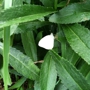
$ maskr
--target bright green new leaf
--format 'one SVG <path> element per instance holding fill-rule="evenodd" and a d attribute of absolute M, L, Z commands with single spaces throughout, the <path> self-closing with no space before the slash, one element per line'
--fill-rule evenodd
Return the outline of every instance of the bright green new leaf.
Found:
<path fill-rule="evenodd" d="M 78 24 L 73 24 L 75 25 L 66 25 L 62 26 L 63 29 L 68 42 L 69 42 L 70 45 L 75 52 L 79 55 L 89 64 L 90 64 L 90 31 L 86 28 Z"/>
<path fill-rule="evenodd" d="M 37 5 L 22 5 L 20 6 L 12 7 L 8 9 L 4 10 L 0 13 L 0 28 L 8 26 L 14 24 L 21 23 L 29 21 L 32 21 L 38 19 L 42 17 L 50 14 L 56 12 L 51 8 L 45 7 Z"/>
<path fill-rule="evenodd" d="M 80 22 L 88 20 L 90 20 L 90 0 L 86 1 L 80 3 L 77 3 L 69 5 L 68 6 L 63 8 L 58 12 L 52 15 L 49 19 L 50 23 L 51 22 L 63 24 L 73 23 Z"/>
<path fill-rule="evenodd" d="M 57 72 L 58 73 L 61 80 L 61 83 L 65 85 L 66 88 L 67 86 L 67 89 L 72 90 L 90 90 L 90 86 L 85 79 L 82 74 L 78 71 L 77 70 L 72 64 L 62 57 L 57 54 L 56 52 L 52 51 L 51 50 L 51 54 L 54 61 L 55 61 Z"/>
<path fill-rule="evenodd" d="M 40 76 L 40 80 L 41 90 L 54 90 L 55 85 L 56 81 L 57 74 L 56 70 L 55 63 L 52 57 L 48 52 L 44 59 L 44 63 L 42 64 Z"/>

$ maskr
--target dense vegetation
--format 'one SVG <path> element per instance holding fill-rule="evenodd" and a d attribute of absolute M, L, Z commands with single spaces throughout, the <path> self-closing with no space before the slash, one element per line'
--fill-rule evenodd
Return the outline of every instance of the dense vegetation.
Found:
<path fill-rule="evenodd" d="M 4 87 L 4 90 L 90 90 L 90 37 L 90 0 L 0 0 L 0 90 Z M 49 36 L 52 32 L 55 38 L 54 41 L 54 46 L 52 50 L 47 50 L 38 46 L 38 41 L 48 34 Z M 44 44 L 48 44 L 50 43 L 46 43 Z"/>

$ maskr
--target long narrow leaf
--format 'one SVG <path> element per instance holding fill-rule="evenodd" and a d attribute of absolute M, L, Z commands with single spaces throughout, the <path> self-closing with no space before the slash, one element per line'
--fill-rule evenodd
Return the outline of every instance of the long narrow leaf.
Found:
<path fill-rule="evenodd" d="M 20 23 L 18 26 L 17 30 L 13 33 L 17 33 L 15 34 L 20 33 L 22 33 L 28 31 L 32 31 L 37 29 L 43 26 L 51 24 L 49 22 L 43 21 L 44 22 L 38 21 L 34 21 L 32 22 Z"/>
<path fill-rule="evenodd" d="M 0 28 L 14 24 L 19 23 L 30 21 L 32 21 L 38 19 L 42 17 L 50 14 L 55 12 L 52 8 L 42 7 L 44 6 L 32 5 L 23 5 L 21 6 L 13 7 L 5 10 L 0 13 Z"/>
<path fill-rule="evenodd" d="M 27 78 L 23 77 L 17 81 L 14 85 L 9 88 L 9 90 L 10 90 L 21 87 L 21 85 L 27 80 L 25 79 Z"/>
<path fill-rule="evenodd" d="M 48 7 L 53 7 L 54 5 L 55 0 L 40 0 L 43 4 L 44 5 Z"/>
<path fill-rule="evenodd" d="M 67 39 L 67 40 L 74 51 L 79 55 L 89 64 L 90 64 L 90 31 L 86 28 L 78 24 L 73 24 L 75 25 L 68 25 L 62 26 L 66 37 Z"/>
<path fill-rule="evenodd" d="M 52 58 L 52 57 L 48 52 L 46 56 L 45 55 L 44 63 L 42 65 L 40 76 L 40 78 L 41 90 L 54 90 L 55 85 L 56 81 L 57 74 L 56 70 L 55 63 Z"/>
<path fill-rule="evenodd" d="M 2 72 L 4 83 L 5 90 L 8 90 L 8 85 L 11 85 L 11 79 L 10 78 L 8 64 L 9 66 L 9 55 L 10 41 L 10 29 L 9 31 L 10 28 L 9 27 L 5 27 L 4 30 L 4 42 L 3 49 L 4 47 L 3 52 L 3 65 Z M 6 75 L 7 75 L 7 76 L 6 77 Z"/>
<path fill-rule="evenodd" d="M 39 70 L 32 60 L 28 57 L 26 56 L 18 50 L 17 50 L 14 48 L 10 48 L 10 54 L 9 52 L 10 61 L 11 62 L 9 62 L 12 67 L 19 73 L 23 75 L 24 77 L 34 80 L 38 79 L 39 75 Z M 0 51 L 1 55 L 3 51 L 3 45 L 4 44 L 0 43 Z"/>
<path fill-rule="evenodd" d="M 29 32 L 22 33 L 21 36 L 24 49 L 26 53 L 33 61 L 37 61 L 37 51 L 35 42 L 34 37 L 33 31 L 29 31 Z"/>
<path fill-rule="evenodd" d="M 51 56 L 52 54 L 53 60 L 54 60 L 56 65 L 57 71 L 61 80 L 61 84 L 62 82 L 65 86 L 66 87 L 68 88 L 66 89 L 73 90 L 89 90 L 90 88 L 90 86 L 85 79 L 81 73 L 80 75 L 80 72 L 76 70 L 76 68 L 70 63 L 65 59 L 62 57 L 61 57 L 53 51 L 51 51 Z"/>
<path fill-rule="evenodd" d="M 49 18 L 50 22 L 59 23 L 64 24 L 73 23 L 80 22 L 88 20 L 90 20 L 90 4 L 89 6 L 90 0 L 87 1 L 85 1 L 81 3 L 76 3 L 69 5 L 66 7 L 65 7 L 58 12 L 54 14 Z"/>
<path fill-rule="evenodd" d="M 4 35 L 3 44 L 4 42 L 3 49 L 3 68 L 2 69 L 3 73 L 3 77 L 5 90 L 8 90 L 8 85 L 11 85 L 11 77 L 10 79 L 8 64 L 9 66 L 9 56 L 10 42 L 10 27 L 8 26 L 9 27 L 4 27 Z M 6 9 L 12 6 L 12 0 L 9 0 L 9 3 L 8 0 L 4 0 L 4 9 Z M 6 75 L 7 75 L 7 76 L 6 77 Z"/>

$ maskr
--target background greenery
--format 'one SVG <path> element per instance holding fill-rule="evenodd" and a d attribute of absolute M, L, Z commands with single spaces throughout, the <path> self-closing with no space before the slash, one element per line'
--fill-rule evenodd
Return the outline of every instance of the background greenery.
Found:
<path fill-rule="evenodd" d="M 0 83 L 4 82 L 4 89 L 7 90 L 90 90 L 90 20 L 90 0 L 10 0 L 12 1 L 4 0 L 0 0 L 0 80 L 1 78 Z M 54 48 L 51 50 L 46 50 L 38 46 L 38 43 L 41 38 L 45 36 L 51 34 L 49 33 L 53 33 L 55 37 L 54 44 Z M 8 5 L 10 4 L 11 6 Z"/>

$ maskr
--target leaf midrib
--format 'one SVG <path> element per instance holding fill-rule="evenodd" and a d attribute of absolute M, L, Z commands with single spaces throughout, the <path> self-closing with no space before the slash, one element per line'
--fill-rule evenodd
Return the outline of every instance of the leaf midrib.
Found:
<path fill-rule="evenodd" d="M 32 72 L 33 73 L 38 77 L 38 75 L 32 70 L 28 68 L 30 67 L 28 67 L 17 58 L 15 58 L 15 56 L 13 54 L 9 53 L 11 56 L 19 62 L 23 64 L 22 65 Z M 33 65 L 33 62 L 32 63 Z"/>
<path fill-rule="evenodd" d="M 32 21 L 35 20 L 41 17 L 45 16 L 51 13 L 54 13 L 55 11 L 48 11 L 48 12 L 44 12 L 44 13 L 38 13 L 39 14 L 27 15 L 28 16 L 18 17 L 18 18 L 15 18 L 10 20 L 6 20 L 6 21 L 0 21 L 3 22 L 0 24 L 0 28 L 5 27 L 5 26 L 8 26 L 13 24 L 24 23 L 24 22 Z M 44 14 L 46 14 L 44 15 Z M 36 17 L 36 16 L 38 16 Z M 35 18 L 34 18 L 35 17 Z M 33 18 L 34 18 L 34 19 Z"/>
<path fill-rule="evenodd" d="M 23 66 L 25 67 L 33 73 L 38 77 L 38 75 L 32 70 L 31 70 L 23 63 L 17 58 L 15 58 L 15 56 L 13 54 L 9 53 L 9 55 L 10 55 L 19 62 L 23 64 L 21 65 L 25 65 Z M 2 49 L 3 46 L 1 42 L 0 45 L 2 47 L 0 47 L 3 53 L 3 47 Z M 33 62 L 32 63 L 33 65 Z M 33 78 L 33 77 L 32 76 L 32 78 Z"/>
<path fill-rule="evenodd" d="M 76 35 L 78 34 L 76 33 L 71 29 L 73 28 L 71 28 L 68 26 L 67 26 L 69 29 L 78 39 L 79 40 L 83 43 L 83 45 L 89 49 L 90 49 L 84 42 L 79 36 L 80 35 Z"/>

